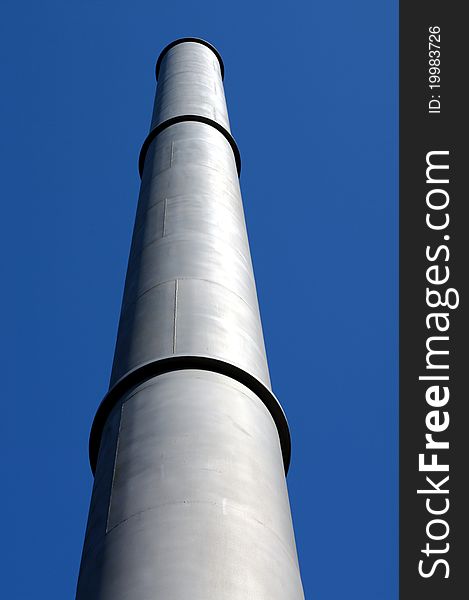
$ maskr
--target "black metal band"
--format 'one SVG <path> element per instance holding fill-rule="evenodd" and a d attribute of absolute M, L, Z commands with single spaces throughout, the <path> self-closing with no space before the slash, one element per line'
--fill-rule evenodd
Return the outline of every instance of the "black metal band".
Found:
<path fill-rule="evenodd" d="M 106 420 L 113 408 L 126 392 L 138 385 L 152 378 L 162 374 L 175 371 L 191 369 L 208 371 L 224 375 L 239 382 L 256 394 L 269 411 L 277 427 L 284 464 L 285 473 L 288 472 L 291 454 L 291 440 L 288 423 L 285 415 L 276 397 L 260 380 L 233 364 L 209 357 L 203 356 L 173 356 L 144 364 L 132 370 L 119 380 L 108 392 L 99 406 L 92 425 L 89 441 L 89 456 L 92 472 L 95 474 L 102 434 Z"/>
<path fill-rule="evenodd" d="M 232 148 L 235 159 L 238 175 L 239 177 L 241 170 L 241 159 L 238 147 L 232 135 L 222 126 L 217 122 L 207 117 L 198 115 L 178 115 L 167 120 L 161 123 L 151 130 L 144 142 L 141 149 L 139 157 L 139 169 L 140 177 L 142 177 L 146 157 L 149 147 L 152 142 L 160 132 L 175 124 L 185 122 L 198 122 L 206 124 L 215 128 L 226 138 Z"/>

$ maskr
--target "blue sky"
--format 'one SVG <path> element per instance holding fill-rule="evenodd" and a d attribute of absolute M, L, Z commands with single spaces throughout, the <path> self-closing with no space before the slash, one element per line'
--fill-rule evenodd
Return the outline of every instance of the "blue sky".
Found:
<path fill-rule="evenodd" d="M 222 54 L 226 67 L 225 88 L 233 133 L 240 148 L 243 165 L 241 183 L 273 387 L 286 412 L 292 432 L 293 454 L 288 483 L 306 598 L 384 600 L 397 598 L 397 214 L 397 2 L 349 1 L 282 3 L 165 2 L 102 0 L 21 2 L 8 0 L 3 5 L 0 33 L 3 89 L 1 96 L 2 214 L 1 223 L 3 412 L 0 424 L 0 448 L 2 459 L 2 598 L 62 600 L 74 595 L 92 482 L 87 455 L 88 434 L 94 413 L 107 388 L 139 184 L 137 158 L 149 126 L 155 88 L 154 63 L 162 47 L 179 36 L 199 36 L 211 41 Z"/>

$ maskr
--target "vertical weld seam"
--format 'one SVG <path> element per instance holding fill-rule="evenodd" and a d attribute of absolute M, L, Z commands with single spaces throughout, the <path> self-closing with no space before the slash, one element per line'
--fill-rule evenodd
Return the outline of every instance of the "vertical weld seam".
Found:
<path fill-rule="evenodd" d="M 123 413 L 124 403 L 122 403 L 120 411 L 119 425 L 117 435 L 116 449 L 115 453 L 113 469 L 112 477 L 111 482 L 110 496 L 109 500 L 108 511 L 106 521 L 106 525 L 105 536 L 109 530 L 109 521 L 111 512 L 113 493 L 114 484 L 117 465 L 120 438 Z"/>
<path fill-rule="evenodd" d="M 170 159 L 170 168 L 172 167 L 174 154 L 174 141 L 171 141 Z"/>
<path fill-rule="evenodd" d="M 174 309 L 174 316 L 173 337 L 173 355 L 176 351 L 176 347 L 177 325 L 177 308 L 178 286 L 178 279 L 176 279 L 175 282 L 175 288 Z"/>
<path fill-rule="evenodd" d="M 167 202 L 167 198 L 164 199 L 163 214 L 163 222 L 162 233 L 162 237 L 165 237 L 166 229 L 166 218 Z"/>

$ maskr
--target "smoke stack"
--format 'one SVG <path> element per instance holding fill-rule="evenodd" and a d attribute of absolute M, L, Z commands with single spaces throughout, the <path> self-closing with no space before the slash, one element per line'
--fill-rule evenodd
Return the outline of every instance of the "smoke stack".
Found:
<path fill-rule="evenodd" d="M 202 39 L 184 38 L 167 45 L 155 66 L 158 84 L 150 132 L 142 147 L 139 164 L 142 178 L 109 391 L 98 409 L 90 435 L 90 460 L 95 477 L 77 590 L 77 600 L 299 600 L 303 597 L 285 477 L 290 458 L 290 436 L 285 416 L 271 388 L 238 178 L 240 169 L 239 151 L 231 134 L 223 88 L 223 63 L 218 51 Z"/>

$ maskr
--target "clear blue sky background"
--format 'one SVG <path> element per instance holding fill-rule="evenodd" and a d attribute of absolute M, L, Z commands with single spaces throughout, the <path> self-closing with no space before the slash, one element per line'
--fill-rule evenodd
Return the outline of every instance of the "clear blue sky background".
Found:
<path fill-rule="evenodd" d="M 290 421 L 293 441 L 292 465 L 288 480 L 305 593 L 309 600 L 388 600 L 397 598 L 397 23 L 397 3 L 372 0 L 289 3 L 89 0 L 24 2 L 7 0 L 2 5 L 0 36 L 2 63 L 1 128 L 2 202 L 1 206 L 2 322 L 2 417 L 0 421 L 2 544 L 0 597 L 11 599 L 63 600 L 74 596 L 92 482 L 87 455 L 88 435 L 94 412 L 107 389 L 139 183 L 136 160 L 149 125 L 155 88 L 154 63 L 163 45 L 180 36 L 201 36 L 215 44 L 226 64 L 225 86 L 232 126 L 243 159 L 242 189 L 273 385 Z"/>

